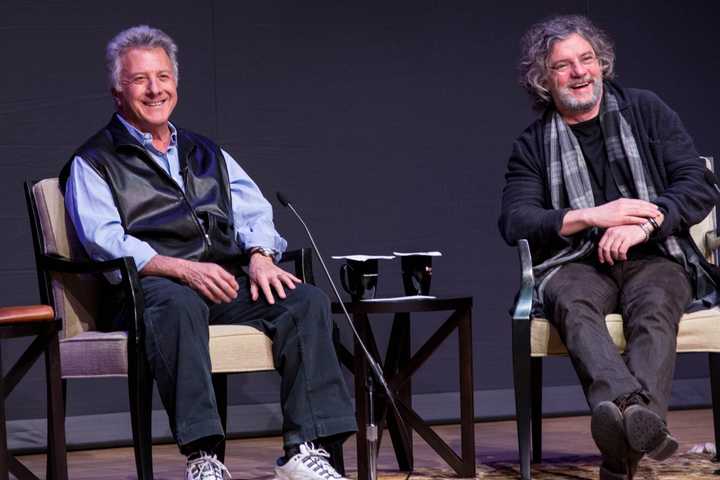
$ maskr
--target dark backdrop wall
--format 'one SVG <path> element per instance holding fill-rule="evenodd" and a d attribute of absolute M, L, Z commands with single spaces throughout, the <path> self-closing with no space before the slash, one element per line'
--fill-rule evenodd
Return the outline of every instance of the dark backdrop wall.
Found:
<path fill-rule="evenodd" d="M 164 29 L 180 46 L 180 100 L 173 121 L 177 124 L 207 134 L 227 148 L 275 203 L 273 192 L 282 189 L 308 218 L 326 255 L 438 249 L 433 287 L 437 291 L 473 295 L 476 412 L 480 418 L 513 415 L 509 307 L 518 283 L 516 252 L 501 241 L 496 226 L 503 173 L 512 140 L 535 117 L 515 78 L 520 35 L 530 24 L 551 13 L 585 13 L 611 34 L 617 45 L 619 82 L 654 90 L 680 113 L 702 153 L 716 154 L 718 144 L 714 118 L 720 105 L 715 87 L 720 61 L 712 34 L 719 19 L 717 2 L 511 1 L 510 2 L 447 1 L 4 1 L 0 4 L 0 305 L 38 302 L 29 230 L 21 187 L 23 179 L 54 176 L 77 146 L 109 118 L 112 109 L 103 66 L 104 43 L 120 29 L 143 22 Z M 124 415 L 127 405 L 123 380 L 103 380 L 70 383 L 68 413 L 71 442 L 119 440 L 128 432 Z M 232 380 L 231 403 L 237 405 L 230 428 L 237 432 L 277 429 L 277 379 L 274 374 L 251 375 Z M 455 338 L 450 339 L 414 385 L 418 405 L 437 421 L 458 415 L 451 402 L 457 391 Z M 546 362 L 547 411 L 566 412 L 585 408 L 567 360 Z M 13 395 L 9 414 L 18 432 L 42 416 L 43 377 L 39 366 Z M 708 375 L 703 357 L 685 357 L 678 363 L 675 406 L 703 404 L 708 401 L 703 379 Z M 293 247 L 307 244 L 299 225 L 284 210 L 276 209 L 276 223 Z M 400 294 L 399 266 L 397 261 L 382 264 L 380 291 L 384 295 Z M 126 431 L 115 437 L 96 432 L 92 422 L 116 418 Z M 413 331 L 415 346 L 440 319 L 432 317 L 417 323 Z M 2 354 L 6 365 L 17 353 L 13 343 Z M 381 336 L 387 334 L 387 319 L 377 319 Z"/>

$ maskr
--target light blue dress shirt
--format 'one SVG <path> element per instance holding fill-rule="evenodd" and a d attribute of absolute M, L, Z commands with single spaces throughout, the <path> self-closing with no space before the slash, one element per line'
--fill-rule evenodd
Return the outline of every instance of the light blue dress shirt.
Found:
<path fill-rule="evenodd" d="M 128 256 L 133 257 L 139 272 L 157 252 L 147 243 L 126 233 L 109 187 L 103 178 L 80 156 L 76 156 L 73 161 L 65 192 L 66 208 L 80 239 L 90 258 L 101 261 Z M 275 250 L 280 254 L 286 250 L 287 243 L 276 231 L 273 223 L 272 208 L 257 186 L 233 158 L 222 149 L 228 173 L 236 238 L 241 248 L 263 247 Z M 130 124 L 118 114 L 118 118 L 135 139 L 139 141 L 157 164 L 171 176 L 184 192 L 184 184 L 179 167 L 176 128 L 170 123 L 171 141 L 166 153 L 159 152 L 152 144 L 152 134 L 142 132 Z"/>

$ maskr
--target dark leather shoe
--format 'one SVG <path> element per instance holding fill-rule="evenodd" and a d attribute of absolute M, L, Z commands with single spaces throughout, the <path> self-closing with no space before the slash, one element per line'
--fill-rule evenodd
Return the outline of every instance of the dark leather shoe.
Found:
<path fill-rule="evenodd" d="M 626 436 L 623 414 L 616 404 L 610 401 L 605 401 L 598 404 L 593 410 L 591 420 L 591 431 L 592 437 L 601 453 L 603 453 L 604 463 L 617 463 L 625 467 L 629 451 L 629 447 Z"/>
<path fill-rule="evenodd" d="M 612 466 L 604 462 L 600 465 L 599 476 L 599 480 L 627 480 L 628 477 L 624 470 L 622 471 L 615 471 Z"/>
<path fill-rule="evenodd" d="M 627 458 L 623 460 L 609 457 L 605 455 L 602 456 L 602 461 L 599 472 L 599 476 L 600 480 L 633 480 L 638 469 L 639 463 L 644 454 L 629 449 Z"/>
<path fill-rule="evenodd" d="M 635 404 L 626 408 L 623 413 L 625 431 L 627 435 L 627 442 L 632 449 L 638 452 L 647 454 L 650 458 L 660 461 L 667 459 L 678 449 L 678 442 L 669 432 L 664 421 L 655 412 L 640 404 Z"/>
<path fill-rule="evenodd" d="M 633 480 L 638 468 L 640 461 L 644 455 L 643 453 L 637 452 L 631 449 L 629 450 L 627 461 L 627 476 L 628 480 Z"/>

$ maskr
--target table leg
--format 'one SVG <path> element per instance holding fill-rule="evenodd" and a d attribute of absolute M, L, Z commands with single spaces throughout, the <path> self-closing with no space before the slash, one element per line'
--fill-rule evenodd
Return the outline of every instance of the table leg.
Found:
<path fill-rule="evenodd" d="M 356 437 L 356 443 L 358 480 L 369 480 L 368 464 L 367 463 L 368 455 L 366 429 L 368 422 L 368 403 L 366 385 L 366 378 L 369 373 L 367 360 L 356 338 L 354 340 L 354 375 L 356 418 L 358 425 L 358 429 Z M 369 326 L 367 315 L 357 314 L 353 314 L 353 321 L 360 337 L 365 341 L 368 337 L 367 333 Z"/>
<path fill-rule="evenodd" d="M 475 460 L 474 421 L 474 399 L 472 349 L 472 328 L 471 311 L 469 307 L 462 315 L 458 325 L 460 386 L 461 418 L 461 433 L 462 471 L 460 475 L 464 477 L 475 476 L 476 465 Z"/>
<path fill-rule="evenodd" d="M 408 366 L 411 354 L 410 313 L 396 313 L 394 319 L 386 361 L 386 376 L 393 376 Z M 391 436 L 399 470 L 404 471 L 413 471 L 413 447 L 411 442 L 406 446 L 400 433 L 400 426 L 395 417 L 394 412 L 391 408 L 388 412 L 388 429 Z M 411 408 L 412 402 L 412 394 L 411 381 L 407 381 L 395 392 L 397 400 L 403 402 Z M 412 431 L 409 426 L 405 425 L 406 438 L 412 440 Z"/>

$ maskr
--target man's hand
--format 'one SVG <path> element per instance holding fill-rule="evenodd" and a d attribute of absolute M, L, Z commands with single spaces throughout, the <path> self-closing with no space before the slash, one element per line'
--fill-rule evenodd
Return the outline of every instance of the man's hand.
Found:
<path fill-rule="evenodd" d="M 197 262 L 188 261 L 181 278 L 186 284 L 203 295 L 203 296 L 217 304 L 220 303 L 229 303 L 237 297 L 237 291 L 240 287 L 233 275 L 220 266 L 214 263 Z"/>
<path fill-rule="evenodd" d="M 607 263 L 612 266 L 615 261 L 623 261 L 627 260 L 627 253 L 630 248 L 645 241 L 647 236 L 638 223 L 631 225 L 624 225 L 611 227 L 606 230 L 598 245 L 598 258 L 600 263 Z"/>
<path fill-rule="evenodd" d="M 296 284 L 303 283 L 300 279 L 276 266 L 270 258 L 258 253 L 251 255 L 248 272 L 250 280 L 250 291 L 252 300 L 255 301 L 259 298 L 259 292 L 262 291 L 269 304 L 275 304 L 272 289 L 277 293 L 278 297 L 282 299 L 286 298 L 284 287 L 294 289 Z"/>
<path fill-rule="evenodd" d="M 661 212 L 656 204 L 642 200 L 626 198 L 621 198 L 590 209 L 589 208 L 588 217 L 589 223 L 593 226 L 603 228 L 608 228 L 623 225 L 638 225 L 646 222 L 648 218 L 660 216 Z"/>
<path fill-rule="evenodd" d="M 607 228 L 623 225 L 638 225 L 646 222 L 648 218 L 656 218 L 662 214 L 657 205 L 650 202 L 637 199 L 621 198 L 596 207 L 575 210 L 571 210 L 565 215 L 560 232 L 561 235 L 568 236 L 592 227 Z"/>
<path fill-rule="evenodd" d="M 233 275 L 215 263 L 198 262 L 159 255 L 155 255 L 144 267 L 139 274 L 144 275 L 152 275 L 163 276 L 178 279 L 189 286 L 214 303 L 228 303 L 237 297 L 238 284 Z"/>

